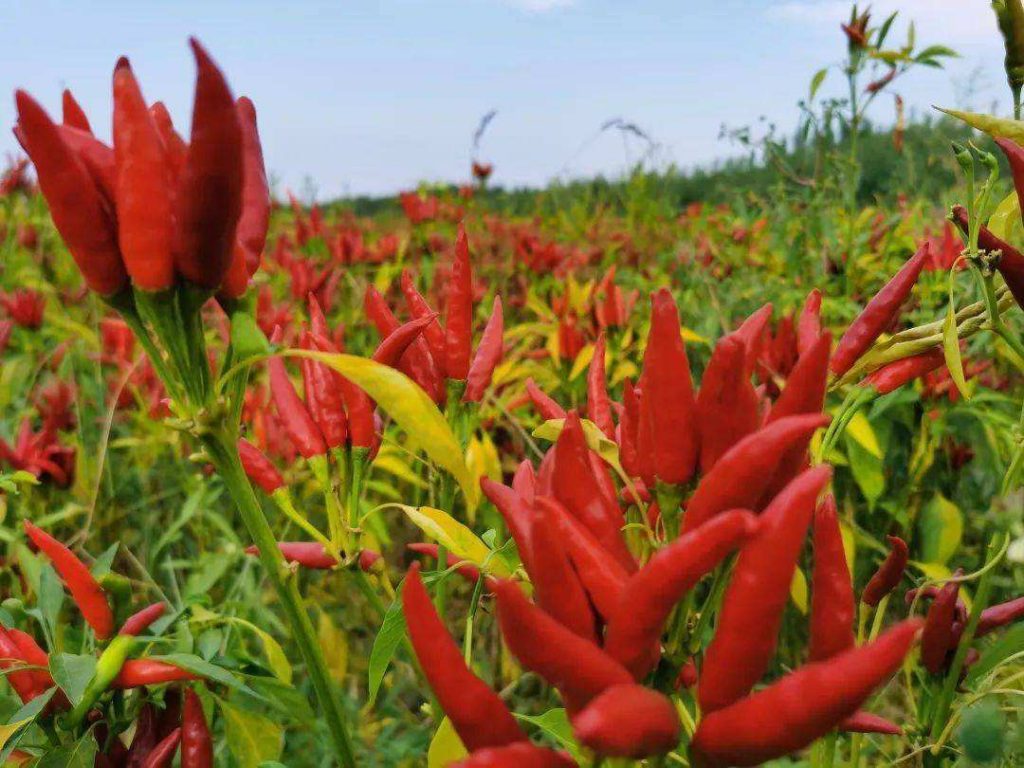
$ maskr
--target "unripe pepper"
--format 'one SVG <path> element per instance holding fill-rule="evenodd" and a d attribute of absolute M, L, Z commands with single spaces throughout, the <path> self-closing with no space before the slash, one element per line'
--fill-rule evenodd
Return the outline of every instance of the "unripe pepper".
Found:
<path fill-rule="evenodd" d="M 891 549 L 888 556 L 869 581 L 861 596 L 861 601 L 868 606 L 875 607 L 897 586 L 903 575 L 909 559 L 909 552 L 906 542 L 895 536 L 887 536 Z"/>
<path fill-rule="evenodd" d="M 852 647 L 854 642 L 855 600 L 851 576 L 843 543 L 834 496 L 828 494 L 815 511 L 813 527 L 813 565 L 808 658 L 811 662 L 830 658 Z"/>
<path fill-rule="evenodd" d="M 465 380 L 469 372 L 472 343 L 473 302 L 472 297 L 472 272 L 469 255 L 468 241 L 464 225 L 461 221 L 458 226 L 455 248 L 455 256 L 448 285 L 445 312 L 445 343 L 446 353 L 443 366 L 446 377 L 456 380 Z"/>
<path fill-rule="evenodd" d="M 742 438 L 756 430 L 760 424 L 759 398 L 745 369 L 745 346 L 739 338 L 728 335 L 718 342 L 704 373 L 696 399 L 696 417 L 700 439 L 700 466 L 703 473 L 709 472 L 722 455 Z"/>
<path fill-rule="evenodd" d="M 494 371 L 503 356 L 503 343 L 504 325 L 502 304 L 500 296 L 495 296 L 491 315 L 487 322 L 466 377 L 466 387 L 462 402 L 479 402 L 491 383 Z"/>
<path fill-rule="evenodd" d="M 630 758 L 636 760 L 669 752 L 678 745 L 681 732 L 679 717 L 671 701 L 662 694 L 636 684 L 611 686 L 595 698 L 572 719 L 573 731 L 577 741 L 602 756 Z"/>
<path fill-rule="evenodd" d="M 587 381 L 587 414 L 591 421 L 595 423 L 610 440 L 615 440 L 615 427 L 612 415 L 611 403 L 608 395 L 605 369 L 606 343 L 605 333 L 603 329 L 599 334 L 594 346 L 594 353 L 588 370 Z"/>
<path fill-rule="evenodd" d="M 212 738 L 199 697 L 192 688 L 186 689 L 181 725 L 181 768 L 213 768 L 213 745 Z"/>

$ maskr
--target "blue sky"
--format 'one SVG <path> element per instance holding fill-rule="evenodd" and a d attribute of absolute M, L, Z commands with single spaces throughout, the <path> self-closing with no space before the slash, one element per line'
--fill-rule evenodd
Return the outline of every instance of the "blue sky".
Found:
<path fill-rule="evenodd" d="M 317 0 L 227 2 L 194 0 L 100 1 L 5 0 L 0 35 L 0 127 L 13 124 L 13 88 L 25 87 L 55 112 L 65 84 L 79 96 L 100 135 L 109 136 L 110 72 L 118 54 L 130 56 L 148 99 L 164 99 L 180 129 L 187 130 L 194 73 L 185 38 L 196 33 L 224 68 L 236 93 L 251 95 L 258 108 L 268 167 L 283 187 L 324 199 L 344 193 L 390 193 L 425 180 L 461 181 L 467 175 L 472 133 L 480 117 L 491 108 L 499 111 L 483 140 L 481 156 L 496 165 L 496 183 L 540 185 L 559 175 L 617 174 L 643 150 L 612 132 L 596 136 L 601 123 L 616 116 L 637 123 L 662 145 L 662 158 L 686 167 L 707 163 L 736 150 L 718 138 L 720 126 L 754 124 L 762 115 L 788 129 L 814 70 L 839 60 L 843 47 L 838 26 L 849 6 L 838 0 Z M 1008 106 L 1001 68 L 1001 46 L 988 0 L 875 0 L 875 15 L 898 8 L 917 21 L 918 41 L 948 43 L 963 55 L 945 71 L 911 72 L 899 89 L 913 110 L 958 103 L 967 89 L 973 107 Z M 823 91 L 841 92 L 840 75 L 832 70 Z M 880 98 L 876 118 L 891 119 L 891 100 Z M 0 132 L 0 155 L 16 148 L 7 130 Z"/>

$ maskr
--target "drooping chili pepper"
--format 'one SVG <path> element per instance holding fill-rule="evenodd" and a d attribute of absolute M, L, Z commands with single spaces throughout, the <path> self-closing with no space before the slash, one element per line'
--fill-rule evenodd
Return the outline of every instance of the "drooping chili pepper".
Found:
<path fill-rule="evenodd" d="M 890 735 L 902 735 L 903 731 L 900 726 L 878 715 L 863 711 L 858 711 L 843 720 L 838 727 L 839 731 L 847 733 L 868 733 Z"/>
<path fill-rule="evenodd" d="M 861 594 L 861 602 L 872 607 L 877 607 L 881 600 L 897 586 L 903 575 L 909 559 L 909 552 L 906 542 L 897 536 L 887 536 L 890 546 L 890 552 L 885 560 L 871 578 Z"/>
<path fill-rule="evenodd" d="M 781 457 L 796 449 L 804 453 L 815 431 L 828 424 L 830 417 L 822 414 L 806 414 L 780 419 L 745 437 L 722 456 L 708 474 L 704 476 L 687 505 L 683 520 L 683 533 L 695 530 L 719 513 L 729 509 L 760 509 L 759 502 L 774 475 Z"/>
<path fill-rule="evenodd" d="M 104 591 L 85 565 L 70 549 L 30 522 L 26 520 L 23 525 L 26 534 L 39 550 L 49 558 L 55 569 L 64 581 L 80 611 L 99 639 L 104 640 L 109 638 L 113 632 L 114 626 L 113 614 Z"/>
<path fill-rule="evenodd" d="M 637 681 L 643 679 L 657 663 L 659 642 L 667 619 L 680 600 L 700 579 L 756 532 L 759 520 L 747 511 L 733 510 L 718 515 L 697 529 L 685 534 L 655 554 L 645 566 L 633 575 L 622 590 L 617 605 L 608 622 L 604 646 L 605 651 L 629 670 Z"/>
<path fill-rule="evenodd" d="M 55 226 L 68 247 L 89 288 L 104 296 L 115 295 L 126 285 L 128 277 L 117 242 L 117 229 L 97 186 L 83 162 L 78 159 L 61 136 L 57 127 L 38 103 L 22 90 L 15 92 L 19 126 L 25 147 L 35 166 L 39 185 L 48 203 Z"/>
<path fill-rule="evenodd" d="M 456 572 L 470 583 L 475 584 L 481 578 L 481 570 L 468 561 L 460 559 L 451 552 L 446 552 L 446 563 L 448 568 L 454 568 Z M 437 544 L 421 542 L 412 542 L 405 546 L 410 551 L 425 555 L 437 560 L 440 553 L 440 548 Z"/>
<path fill-rule="evenodd" d="M 942 349 L 937 348 L 923 353 L 892 362 L 876 370 L 864 379 L 863 386 L 871 386 L 881 395 L 887 394 L 914 380 L 919 378 L 945 364 L 945 357 Z"/>
<path fill-rule="evenodd" d="M 742 340 L 747 350 L 746 361 L 746 373 L 749 377 L 753 372 L 759 359 L 764 342 L 765 334 L 773 313 L 773 307 L 772 303 L 766 303 L 756 311 L 746 318 L 742 324 L 730 336 Z"/>
<path fill-rule="evenodd" d="M 135 636 L 139 635 L 146 631 L 151 625 L 165 613 L 166 607 L 166 603 L 158 602 L 150 605 L 142 609 L 131 616 L 123 623 L 118 634 Z"/>
<path fill-rule="evenodd" d="M 533 513 L 530 504 L 515 491 L 486 477 L 481 477 L 480 486 L 484 494 L 498 510 L 502 516 L 519 552 L 519 556 L 529 572 L 532 567 L 532 523 Z"/>
<path fill-rule="evenodd" d="M 491 315 L 487 322 L 466 377 L 467 384 L 463 398 L 463 402 L 479 402 L 491 383 L 494 371 L 503 356 L 503 346 L 504 324 L 502 304 L 500 296 L 495 296 Z"/>
<path fill-rule="evenodd" d="M 327 449 L 323 436 L 305 404 L 299 396 L 288 376 L 284 360 L 278 357 L 273 357 L 268 360 L 271 394 L 282 424 L 296 450 L 306 459 L 325 454 Z"/>
<path fill-rule="evenodd" d="M 981 637 L 997 629 L 1014 622 L 1024 616 L 1024 596 L 1012 600 L 988 607 L 982 611 L 974 637 Z"/>
<path fill-rule="evenodd" d="M 1000 257 L 996 265 L 998 270 L 1003 277 L 1015 300 L 1019 306 L 1024 307 L 1024 255 L 1019 250 L 995 235 L 986 227 L 982 225 L 979 230 L 978 243 L 979 248 L 990 253 L 1000 252 Z M 957 205 L 952 210 L 952 219 L 966 238 L 968 231 L 968 212 L 964 207 Z"/>
<path fill-rule="evenodd" d="M 64 89 L 62 96 L 62 120 L 63 124 L 83 131 L 90 134 L 92 133 L 91 125 L 84 111 L 73 95 L 70 89 Z"/>
<path fill-rule="evenodd" d="M 509 581 L 498 581 L 490 587 L 496 595 L 499 621 L 503 637 L 510 650 L 523 666 L 537 673 L 560 691 L 569 709 L 577 711 L 610 686 L 633 683 L 632 677 L 627 670 L 595 644 L 581 637 L 559 623 L 538 607 L 529 602 L 517 585 Z"/>
<path fill-rule="evenodd" d="M 181 724 L 181 768 L 213 768 L 213 744 L 211 734 L 205 717 L 200 699 L 192 688 L 186 689 Z"/>
<path fill-rule="evenodd" d="M 652 294 L 651 326 L 644 356 L 641 386 L 638 438 L 638 455 L 640 475 L 651 489 L 659 481 L 670 484 L 683 484 L 692 476 L 697 461 L 699 448 L 692 383 L 676 305 L 671 293 L 665 288 Z"/>
<path fill-rule="evenodd" d="M 406 301 L 406 305 L 410 315 L 417 319 L 433 315 L 436 319 L 424 329 L 424 337 L 432 356 L 439 367 L 443 368 L 443 362 L 446 358 L 445 330 L 436 318 L 436 314 L 429 304 L 416 288 L 412 278 L 407 270 L 403 270 L 400 281 L 400 286 Z"/>
<path fill-rule="evenodd" d="M 545 393 L 536 385 L 532 378 L 528 378 L 525 383 L 525 387 L 530 400 L 542 418 L 546 420 L 559 419 L 564 419 L 566 414 L 565 409 Z"/>
<path fill-rule="evenodd" d="M 176 192 L 177 225 L 173 251 L 175 268 L 187 281 L 204 288 L 215 289 L 219 287 L 231 261 L 237 225 L 242 208 L 243 170 L 243 137 L 233 95 L 222 73 L 199 42 L 194 37 L 189 41 L 198 67 L 188 154 Z"/>
<path fill-rule="evenodd" d="M 178 728 L 158 743 L 150 753 L 143 764 L 142 768 L 167 768 L 171 763 L 182 739 L 182 729 Z"/>
<path fill-rule="evenodd" d="M 762 420 L 759 411 L 760 401 L 744 365 L 746 351 L 743 342 L 736 337 L 726 336 L 718 342 L 703 375 L 696 400 L 696 415 L 700 444 L 700 466 L 703 473 L 709 472 L 720 457 L 741 439 L 756 430 Z"/>
<path fill-rule="evenodd" d="M 110 687 L 117 689 L 127 689 L 175 682 L 197 680 L 201 678 L 194 673 L 168 663 L 152 659 L 130 659 L 125 662 Z"/>
<path fill-rule="evenodd" d="M 898 315 L 901 306 L 910 294 L 925 264 L 930 258 L 930 243 L 926 241 L 886 285 L 872 298 L 842 336 L 831 359 L 830 368 L 837 377 L 847 372 Z"/>
<path fill-rule="evenodd" d="M 374 361 L 390 367 L 395 367 L 410 345 L 420 337 L 426 325 L 434 319 L 429 316 L 424 318 L 415 319 L 398 326 L 385 338 L 379 344 L 372 357 Z"/>
<path fill-rule="evenodd" d="M 706 714 L 701 720 L 691 745 L 691 761 L 700 768 L 724 768 L 728 766 L 753 766 L 799 750 L 827 733 L 855 713 L 873 691 L 885 682 L 899 667 L 912 645 L 921 625 L 920 620 L 907 620 L 889 630 L 872 643 L 851 649 L 829 660 L 805 665 L 764 689 L 758 691 L 726 708 Z"/>
<path fill-rule="evenodd" d="M 594 345 L 594 353 L 588 370 L 587 383 L 587 414 L 591 421 L 595 423 L 609 439 L 615 440 L 615 430 L 610 399 L 608 394 L 605 369 L 606 343 L 604 331 L 601 331 Z"/>
<path fill-rule="evenodd" d="M 920 589 L 914 588 L 908 590 L 905 594 L 905 603 L 908 607 L 912 605 L 915 599 L 919 596 L 926 599 L 933 600 L 937 597 L 941 591 L 941 587 L 934 585 L 929 585 Z M 955 616 L 955 621 L 965 626 L 968 619 L 968 611 L 963 599 L 958 597 L 956 605 Z M 975 637 L 979 636 L 976 630 Z M 984 617 L 982 614 L 982 621 Z"/>
<path fill-rule="evenodd" d="M 758 532 L 742 549 L 726 589 L 714 636 L 706 652 L 697 695 L 703 712 L 713 712 L 729 705 L 746 695 L 765 672 L 775 651 L 782 617 L 799 554 L 820 493 L 831 477 L 831 467 L 824 465 L 805 471 L 784 488 L 762 514 Z"/>
<path fill-rule="evenodd" d="M 402 604 L 410 639 L 425 676 L 441 707 L 469 751 L 491 747 L 498 747 L 528 740 L 501 699 L 467 667 L 460 649 L 453 640 L 433 605 L 420 576 L 419 563 L 414 563 L 409 570 L 402 589 Z"/>
<path fill-rule="evenodd" d="M 449 768 L 576 768 L 577 764 L 567 754 L 535 745 L 524 741 L 502 747 L 496 747 L 477 750 L 466 758 L 450 764 Z"/>
<path fill-rule="evenodd" d="M 284 485 L 283 477 L 270 460 L 261 450 L 244 438 L 240 438 L 238 442 L 239 456 L 245 472 L 250 481 L 255 482 L 266 494 L 271 495 Z"/>
<path fill-rule="evenodd" d="M 822 334 L 822 327 L 820 315 L 822 300 L 822 295 L 820 290 L 816 288 L 810 291 L 805 300 L 797 325 L 797 351 L 800 356 L 812 347 Z"/>
<path fill-rule="evenodd" d="M 160 136 L 128 61 L 122 58 L 115 67 L 113 85 L 114 96 L 113 141 L 117 171 L 116 204 L 119 245 L 125 265 L 134 285 L 146 291 L 168 290 L 174 282 L 175 266 L 172 250 L 172 240 L 176 237 L 175 206 L 170 169 Z"/>
<path fill-rule="evenodd" d="M 954 623 L 959 587 L 957 579 L 962 572 L 958 571 L 951 580 L 944 585 L 930 606 L 922 633 L 920 651 L 922 664 L 929 673 L 935 675 L 941 674 L 945 666 L 947 654 L 953 644 L 954 634 Z"/>
<path fill-rule="evenodd" d="M 681 733 L 679 717 L 672 702 L 662 694 L 639 685 L 613 685 L 596 697 L 572 719 L 573 731 L 577 741 L 602 756 L 631 758 L 635 760 L 667 753 L 678 745 Z"/>
<path fill-rule="evenodd" d="M 320 542 L 278 542 L 278 548 L 285 560 L 313 570 L 329 570 L 338 565 L 338 561 L 326 551 Z M 246 553 L 252 555 L 259 555 L 259 549 L 254 544 L 246 548 Z"/>
<path fill-rule="evenodd" d="M 837 655 L 854 645 L 855 597 L 838 518 L 835 500 L 832 494 L 827 494 L 815 511 L 813 526 L 813 565 L 808 657 L 810 661 L 820 661 Z"/>
<path fill-rule="evenodd" d="M 445 311 L 445 349 L 444 372 L 447 377 L 456 380 L 465 380 L 468 374 L 472 347 L 472 321 L 473 317 L 472 280 L 472 272 L 469 254 L 468 240 L 463 221 L 458 226 L 455 247 L 455 256 L 447 288 Z"/>

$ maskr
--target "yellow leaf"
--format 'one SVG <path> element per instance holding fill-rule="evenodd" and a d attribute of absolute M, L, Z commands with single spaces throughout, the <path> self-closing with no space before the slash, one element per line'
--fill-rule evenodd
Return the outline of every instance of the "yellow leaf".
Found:
<path fill-rule="evenodd" d="M 224 719 L 228 746 L 238 765 L 249 766 L 257 766 L 265 762 L 278 760 L 283 744 L 283 727 L 277 722 L 261 715 L 229 705 L 226 701 L 220 700 L 219 707 Z"/>
<path fill-rule="evenodd" d="M 4 748 L 9 740 L 22 728 L 31 721 L 31 718 L 27 718 L 14 723 L 4 724 L 0 725 L 0 751 Z"/>
<path fill-rule="evenodd" d="M 428 483 L 414 471 L 406 462 L 407 457 L 392 450 L 382 449 L 372 463 L 372 467 L 385 472 L 418 488 L 424 489 L 428 488 Z"/>
<path fill-rule="evenodd" d="M 613 441 L 609 440 L 596 424 L 587 419 L 580 419 L 581 424 L 588 447 L 602 458 L 607 463 L 621 472 L 618 447 Z M 556 442 L 564 426 L 564 419 L 552 419 L 546 421 L 536 428 L 532 434 L 535 438 Z"/>
<path fill-rule="evenodd" d="M 858 443 L 858 444 L 875 457 L 880 459 L 884 458 L 883 452 L 872 427 L 869 421 L 862 411 L 857 411 L 846 427 L 846 433 Z"/>
<path fill-rule="evenodd" d="M 943 323 L 943 349 L 945 361 L 948 371 L 958 390 L 965 400 L 970 400 L 970 392 L 965 379 L 959 344 L 958 328 L 951 293 L 947 308 L 946 316 Z"/>
<path fill-rule="evenodd" d="M 507 576 L 511 574 L 501 558 L 491 557 L 492 551 L 467 527 L 442 510 L 430 507 L 416 507 L 405 505 L 398 505 L 415 525 L 457 557 L 471 562 L 498 576 Z"/>
<path fill-rule="evenodd" d="M 698 334 L 694 331 L 684 326 L 685 327 L 681 327 L 681 336 L 685 342 L 709 345 L 708 339 Z"/>
<path fill-rule="evenodd" d="M 802 570 L 798 566 L 794 572 L 790 590 L 790 596 L 800 613 L 805 614 L 808 612 L 808 586 L 806 578 Z"/>
<path fill-rule="evenodd" d="M 343 684 L 346 678 L 349 653 L 349 647 L 346 633 L 335 626 L 328 615 L 320 610 L 318 618 L 317 636 L 327 664 L 330 675 L 339 685 Z"/>
<path fill-rule="evenodd" d="M 594 354 L 594 344 L 587 344 L 582 348 L 574 361 L 572 368 L 569 375 L 569 380 L 573 381 L 585 371 L 590 364 Z"/>
<path fill-rule="evenodd" d="M 444 768 L 468 755 L 467 751 L 449 719 L 445 717 L 441 722 L 430 743 L 427 755 L 427 768 Z"/>
<path fill-rule="evenodd" d="M 1015 242 L 1021 240 L 1024 233 L 1024 228 L 1021 223 L 1021 214 L 1019 202 L 1016 191 L 1011 191 L 999 204 L 989 218 L 988 227 L 996 236 L 1007 242 Z"/>
<path fill-rule="evenodd" d="M 560 358 L 560 353 L 559 332 L 557 326 L 549 331 L 545 344 L 545 349 L 549 354 L 553 362 L 558 363 Z"/>
<path fill-rule="evenodd" d="M 279 680 L 287 684 L 292 682 L 292 669 L 286 655 L 281 647 L 271 635 L 250 622 L 239 618 L 232 618 L 228 620 L 247 629 L 257 636 L 261 641 L 269 666 Z"/>
<path fill-rule="evenodd" d="M 943 112 L 959 119 L 976 129 L 996 138 L 1007 138 L 1019 144 L 1024 144 L 1024 121 L 1020 121 L 951 109 L 937 108 Z"/>
<path fill-rule="evenodd" d="M 627 378 L 631 378 L 635 380 L 638 376 L 639 370 L 635 363 L 628 360 L 619 362 L 613 369 L 609 381 L 609 386 L 613 387 L 619 384 Z"/>

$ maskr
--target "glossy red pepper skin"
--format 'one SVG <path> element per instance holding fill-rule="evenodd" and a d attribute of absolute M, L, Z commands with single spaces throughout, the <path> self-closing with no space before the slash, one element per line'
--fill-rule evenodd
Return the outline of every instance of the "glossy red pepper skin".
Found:
<path fill-rule="evenodd" d="M 117 241 L 117 229 L 112 215 L 91 174 L 62 137 L 59 130 L 39 104 L 26 93 L 19 90 L 16 94 L 19 127 L 25 148 L 34 163 L 40 187 L 48 203 L 55 226 L 68 247 L 89 288 L 104 296 L 116 295 L 127 283 L 128 279 Z"/>
<path fill-rule="evenodd" d="M 747 376 L 751 375 L 755 368 L 764 344 L 765 334 L 773 313 L 773 307 L 772 303 L 767 303 L 746 318 L 742 324 L 730 335 L 743 341 L 747 352 L 746 358 Z"/>
<path fill-rule="evenodd" d="M 699 448 L 692 383 L 676 305 L 671 293 L 664 288 L 652 295 L 651 326 L 643 361 L 638 432 L 638 456 L 641 476 L 651 489 L 659 481 L 670 484 L 684 484 L 692 475 L 697 463 Z"/>
<path fill-rule="evenodd" d="M 188 281 L 203 288 L 215 289 L 220 286 L 232 258 L 236 228 L 241 212 L 244 169 L 242 132 L 231 91 L 222 73 L 202 46 L 194 38 L 189 41 L 197 63 L 197 74 L 191 131 L 188 152 L 176 192 L 177 225 L 173 251 L 175 268 Z"/>
<path fill-rule="evenodd" d="M 425 328 L 434 318 L 429 316 L 428 317 L 415 319 L 398 326 L 382 340 L 373 354 L 372 358 L 375 362 L 392 367 L 396 367 L 400 359 L 413 342 L 419 339 Z"/>
<path fill-rule="evenodd" d="M 462 402 L 479 402 L 491 384 L 494 371 L 503 358 L 503 346 L 504 324 L 502 304 L 500 296 L 495 296 L 490 317 L 487 322 L 466 377 L 466 387 Z"/>
<path fill-rule="evenodd" d="M 338 561 L 324 550 L 323 545 L 318 542 L 278 542 L 278 548 L 287 562 L 297 564 L 305 568 L 316 570 L 329 570 L 338 565 Z M 246 553 L 252 555 L 259 555 L 259 550 L 254 544 L 246 548 Z"/>
<path fill-rule="evenodd" d="M 1000 251 L 1001 255 L 997 264 L 997 269 L 1003 277 L 1015 300 L 1019 306 L 1024 307 L 1024 255 L 1019 250 L 995 235 L 986 226 L 981 226 L 979 231 L 978 246 L 983 250 L 990 252 Z M 953 207 L 952 214 L 953 221 L 966 238 L 968 231 L 968 211 L 960 205 Z"/>
<path fill-rule="evenodd" d="M 213 768 L 213 740 L 203 710 L 199 697 L 192 688 L 186 689 L 181 724 L 181 768 Z"/>
<path fill-rule="evenodd" d="M 402 591 L 402 602 L 409 636 L 424 674 L 441 707 L 468 750 L 504 746 L 528 739 L 497 694 L 467 668 L 460 649 L 449 634 L 433 605 L 421 579 L 419 565 L 415 563 L 409 569 Z"/>
<path fill-rule="evenodd" d="M 835 376 L 841 376 L 849 370 L 879 336 L 898 316 L 901 306 L 909 296 L 925 264 L 930 259 L 930 245 L 926 242 L 870 301 L 850 325 L 840 340 L 831 359 L 830 367 Z"/>
<path fill-rule="evenodd" d="M 890 363 L 875 371 L 865 378 L 863 385 L 872 387 L 881 395 L 887 394 L 928 373 L 939 368 L 945 364 L 945 357 L 943 351 L 939 348 Z"/>
<path fill-rule="evenodd" d="M 20 630 L 11 628 L 5 633 L 14 644 L 21 659 L 28 664 L 38 668 L 28 671 L 32 678 L 36 688 L 36 693 L 42 693 L 54 686 L 54 681 L 49 672 L 49 658 L 47 653 L 36 641 L 32 636 Z M 63 709 L 71 707 L 64 693 L 59 691 L 51 704 Z"/>
<path fill-rule="evenodd" d="M 840 723 L 838 730 L 847 733 L 868 733 L 888 735 L 902 735 L 903 731 L 898 725 L 878 715 L 863 711 L 857 711 Z"/>
<path fill-rule="evenodd" d="M 236 102 L 235 106 L 241 132 L 243 159 L 243 181 L 241 195 L 241 210 L 235 232 L 235 240 L 244 250 L 246 258 L 251 260 L 247 270 L 250 275 L 255 272 L 265 246 L 270 216 L 270 196 L 255 108 L 249 97 L 240 97 Z"/>
<path fill-rule="evenodd" d="M 629 758 L 636 760 L 669 752 L 678 746 L 681 734 L 681 726 L 674 705 L 665 695 L 642 686 L 633 684 L 612 686 L 596 697 L 572 719 L 573 731 L 578 742 L 602 756 Z"/>
<path fill-rule="evenodd" d="M 240 438 L 238 442 L 239 456 L 247 477 L 269 495 L 273 493 L 284 485 L 284 480 L 280 473 L 268 458 L 254 445 L 244 438 Z"/>
<path fill-rule="evenodd" d="M 604 331 L 600 331 L 594 346 L 594 353 L 588 370 L 587 381 L 587 415 L 610 440 L 615 440 L 615 427 L 612 415 L 612 408 L 607 389 L 605 365 L 606 349 L 606 340 Z"/>
<path fill-rule="evenodd" d="M 69 126 L 61 125 L 56 128 L 60 137 L 83 165 L 95 184 L 102 198 L 101 204 L 112 223 L 116 218 L 114 214 L 117 182 L 117 167 L 113 149 L 100 141 L 90 134 Z M 112 230 L 117 228 L 112 224 Z"/>
<path fill-rule="evenodd" d="M 403 270 L 401 277 L 400 284 L 410 316 L 417 319 L 433 315 L 436 319 L 424 329 L 424 337 L 431 354 L 438 366 L 443 369 L 443 364 L 446 358 L 446 351 L 445 332 L 433 309 L 416 288 L 412 278 L 407 270 Z"/>
<path fill-rule="evenodd" d="M 909 560 L 909 552 L 906 542 L 901 538 L 894 536 L 887 536 L 891 548 L 888 556 L 869 581 L 861 594 L 861 601 L 868 606 L 875 607 L 897 586 L 903 575 Z"/>
<path fill-rule="evenodd" d="M 543 419 L 547 420 L 560 419 L 564 419 L 566 415 L 565 409 L 539 388 L 535 383 L 532 378 L 528 378 L 525 383 L 525 387 L 530 400 Z"/>
<path fill-rule="evenodd" d="M 473 311 L 472 288 L 472 271 L 470 262 L 468 240 L 464 225 L 461 221 L 458 226 L 455 248 L 455 256 L 448 285 L 445 312 L 445 349 L 444 372 L 447 377 L 456 380 L 465 380 L 468 374 L 472 347 L 472 329 Z"/>
<path fill-rule="evenodd" d="M 724 768 L 728 766 L 754 766 L 799 750 L 826 734 L 856 712 L 866 699 L 896 671 L 909 651 L 921 626 L 920 620 L 908 620 L 889 630 L 872 643 L 849 650 L 827 661 L 807 664 L 766 688 L 758 691 L 728 707 L 705 715 L 700 722 L 691 746 L 691 763 L 700 768 Z"/>
<path fill-rule="evenodd" d="M 165 662 L 148 659 L 129 659 L 124 664 L 111 686 L 115 689 L 127 689 L 176 682 L 201 679 L 197 675 L 186 670 Z"/>
<path fill-rule="evenodd" d="M 1024 597 L 1017 598 L 1000 604 L 991 606 L 983 610 L 980 617 L 978 626 L 975 633 L 975 637 L 981 637 L 999 628 L 1014 622 L 1024 616 Z"/>
<path fill-rule="evenodd" d="M 55 569 L 64 581 L 80 611 L 99 639 L 106 640 L 112 635 L 114 627 L 113 614 L 104 591 L 85 565 L 72 551 L 41 529 L 26 520 L 24 526 L 26 534 L 36 547 L 49 558 Z"/>
<path fill-rule="evenodd" d="M 922 633 L 920 651 L 921 663 L 930 674 L 939 675 L 944 671 L 947 653 L 954 644 L 954 622 L 958 597 L 959 584 L 955 578 L 944 585 L 930 606 Z M 959 576 L 960 572 L 954 575 Z"/>
<path fill-rule="evenodd" d="M 781 457 L 793 452 L 804 455 L 814 432 L 828 424 L 830 417 L 822 414 L 806 414 L 780 419 L 745 437 L 722 456 L 709 473 L 703 477 L 694 494 L 687 503 L 683 521 L 683 533 L 695 530 L 722 511 L 739 508 L 759 511 L 761 500 L 778 467 Z"/>
<path fill-rule="evenodd" d="M 20 671 L 7 671 L 4 677 L 23 703 L 27 703 L 42 693 L 45 689 L 40 688 L 37 680 L 30 670 Z M 9 631 L 0 627 L 0 669 L 6 670 L 24 663 L 28 663 L 14 641 L 9 635 Z"/>
<path fill-rule="evenodd" d="M 345 447 L 348 436 L 348 420 L 346 414 L 342 388 L 334 371 L 327 366 L 309 358 L 302 358 L 300 364 L 307 407 L 323 438 L 328 449 Z M 307 349 L 315 349 L 315 343 L 311 335 L 307 333 L 303 338 L 303 347 Z"/>
<path fill-rule="evenodd" d="M 815 511 L 813 526 L 813 564 L 808 657 L 811 662 L 830 658 L 852 647 L 854 642 L 855 601 L 852 580 L 845 552 L 834 496 L 828 493 Z"/>
<path fill-rule="evenodd" d="M 506 746 L 477 750 L 467 757 L 450 765 L 449 768 L 576 768 L 577 764 L 567 754 L 535 745 L 526 741 Z"/>
<path fill-rule="evenodd" d="M 483 476 L 480 481 L 481 490 L 502 515 L 510 534 L 516 545 L 521 559 L 528 572 L 532 571 L 533 533 L 532 523 L 533 517 L 532 502 L 529 502 L 512 489 Z"/>
<path fill-rule="evenodd" d="M 822 302 L 822 295 L 820 289 L 814 288 L 807 296 L 797 324 L 797 351 L 800 356 L 811 348 L 822 334 L 822 327 L 820 315 Z"/>
<path fill-rule="evenodd" d="M 705 370 L 696 399 L 696 414 L 700 443 L 700 467 L 703 474 L 709 472 L 724 453 L 741 439 L 756 430 L 761 422 L 759 397 L 745 369 L 746 350 L 742 340 L 728 335 L 719 341 Z"/>
<path fill-rule="evenodd" d="M 178 749 L 182 736 L 181 728 L 178 728 L 159 742 L 149 754 L 143 763 L 141 768 L 167 768 L 171 763 Z"/>
<path fill-rule="evenodd" d="M 758 532 L 741 550 L 725 592 L 714 636 L 706 651 L 698 689 L 698 696 L 703 712 L 707 713 L 724 708 L 746 695 L 765 673 L 775 652 L 781 622 L 796 565 L 819 495 L 831 477 L 831 468 L 823 465 L 804 472 L 783 489 L 762 514 Z"/>
<path fill-rule="evenodd" d="M 142 609 L 131 616 L 123 623 L 118 634 L 135 636 L 139 635 L 146 631 L 156 620 L 163 616 L 167 607 L 165 603 L 154 603 Z"/>
<path fill-rule="evenodd" d="M 306 459 L 325 454 L 327 449 L 322 433 L 312 417 L 306 405 L 299 396 L 289 378 L 283 358 L 273 357 L 268 360 L 271 394 L 283 426 L 295 448 Z"/>
<path fill-rule="evenodd" d="M 92 134 L 92 129 L 86 114 L 69 89 L 65 89 L 62 94 L 62 124 L 72 127 L 90 134 Z"/>
<path fill-rule="evenodd" d="M 377 438 L 374 417 L 374 406 L 372 401 L 364 391 L 334 371 L 328 370 L 332 375 L 330 379 L 334 383 L 332 387 L 340 390 L 344 404 L 347 422 L 348 438 L 352 447 L 371 449 L 376 445 Z M 313 345 L 321 352 L 336 353 L 337 349 L 329 339 L 315 331 L 316 323 L 314 323 Z"/>
<path fill-rule="evenodd" d="M 727 555 L 738 548 L 755 533 L 758 527 L 758 519 L 747 511 L 733 510 L 718 515 L 699 528 L 683 535 L 656 553 L 646 565 L 632 576 L 621 591 L 617 606 L 608 621 L 603 649 L 631 672 L 636 680 L 641 680 L 657 665 L 659 642 L 667 619 L 677 604 L 696 584 L 700 578 L 715 568 Z"/>

